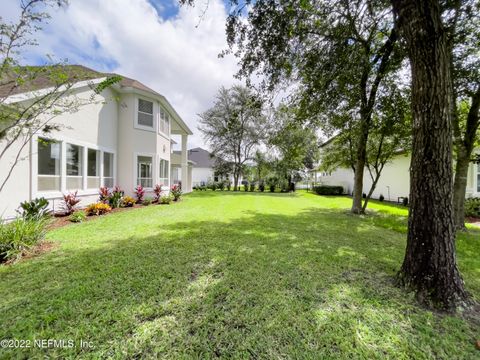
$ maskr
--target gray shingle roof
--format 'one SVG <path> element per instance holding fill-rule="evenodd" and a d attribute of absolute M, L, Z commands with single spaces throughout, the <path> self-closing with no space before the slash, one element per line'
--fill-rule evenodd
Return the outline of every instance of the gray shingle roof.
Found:
<path fill-rule="evenodd" d="M 211 153 L 204 149 L 199 147 L 188 150 L 188 160 L 190 160 L 196 163 L 192 166 L 194 167 L 201 168 L 211 168 L 214 166 L 215 162 L 215 158 Z M 174 153 L 179 154 L 181 154 L 181 151 L 174 151 Z"/>

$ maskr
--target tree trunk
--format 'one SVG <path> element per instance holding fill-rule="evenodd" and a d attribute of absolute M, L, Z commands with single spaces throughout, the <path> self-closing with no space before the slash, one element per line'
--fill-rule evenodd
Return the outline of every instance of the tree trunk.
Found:
<path fill-rule="evenodd" d="M 239 174 L 237 170 L 235 168 L 234 173 L 234 185 L 233 190 L 236 191 L 238 190 L 238 184 Z"/>
<path fill-rule="evenodd" d="M 452 133 L 450 104 L 451 95 L 449 56 L 446 44 L 446 37 L 441 18 L 440 6 L 438 0 L 391 0 L 398 17 L 400 29 L 406 41 L 412 72 L 412 92 L 413 142 L 411 168 L 410 205 L 406 254 L 398 276 L 399 283 L 416 291 L 418 300 L 427 305 L 454 312 L 458 307 L 466 304 L 469 299 L 456 263 L 452 188 L 453 182 L 452 159 Z"/>
<path fill-rule="evenodd" d="M 363 188 L 363 184 L 364 170 L 366 162 L 366 147 L 368 139 L 369 123 L 369 119 L 367 119 L 362 115 L 361 123 L 360 134 L 357 146 L 356 159 L 355 169 L 354 176 L 353 197 L 353 201 L 352 205 L 351 212 L 355 214 L 361 214 L 365 212 L 362 206 Z"/>
<path fill-rule="evenodd" d="M 471 98 L 471 104 L 467 118 L 467 122 L 464 137 L 459 136 L 456 142 L 457 154 L 457 159 L 453 192 L 453 196 L 455 223 L 456 230 L 465 230 L 465 214 L 464 207 L 466 192 L 468 169 L 476 138 L 476 134 L 479 126 L 480 92 L 480 86 L 478 86 L 476 91 Z M 456 125 L 460 128 L 459 124 Z"/>

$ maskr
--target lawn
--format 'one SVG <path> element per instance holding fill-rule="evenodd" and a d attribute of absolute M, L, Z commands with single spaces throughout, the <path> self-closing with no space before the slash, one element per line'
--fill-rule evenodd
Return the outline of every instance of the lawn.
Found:
<path fill-rule="evenodd" d="M 372 359 L 479 358 L 473 343 L 480 335 L 477 321 L 430 312 L 417 306 L 412 295 L 394 286 L 392 280 L 401 263 L 405 247 L 406 208 L 380 203 L 372 203 L 375 214 L 359 217 L 348 214 L 350 199 L 343 197 L 323 197 L 306 193 L 289 194 L 210 192 L 189 194 L 178 204 L 146 207 L 109 215 L 83 224 L 74 224 L 49 232 L 47 240 L 60 243 L 56 250 L 0 269 L 0 339 L 73 339 L 75 348 L 25 349 L 0 349 L 0 358 L 62 357 L 81 358 L 364 358 Z M 476 299 L 480 300 L 480 231 L 472 230 L 457 239 L 459 264 L 468 289 Z M 94 348 L 80 348 L 79 340 L 90 343 Z"/>

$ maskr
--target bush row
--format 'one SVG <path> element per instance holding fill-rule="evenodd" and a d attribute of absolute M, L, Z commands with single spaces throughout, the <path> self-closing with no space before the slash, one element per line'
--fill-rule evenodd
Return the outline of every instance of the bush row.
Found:
<path fill-rule="evenodd" d="M 321 195 L 342 195 L 344 191 L 343 187 L 341 186 L 322 185 L 318 185 L 313 187 L 313 190 L 316 194 Z"/>

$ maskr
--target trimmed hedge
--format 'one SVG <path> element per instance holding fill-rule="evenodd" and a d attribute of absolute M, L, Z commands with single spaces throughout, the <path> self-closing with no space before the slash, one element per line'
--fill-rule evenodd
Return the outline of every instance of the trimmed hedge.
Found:
<path fill-rule="evenodd" d="M 314 192 L 319 195 L 342 195 L 343 193 L 343 188 L 344 187 L 340 186 L 321 185 L 313 187 Z"/>

